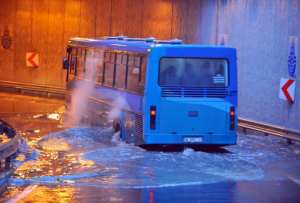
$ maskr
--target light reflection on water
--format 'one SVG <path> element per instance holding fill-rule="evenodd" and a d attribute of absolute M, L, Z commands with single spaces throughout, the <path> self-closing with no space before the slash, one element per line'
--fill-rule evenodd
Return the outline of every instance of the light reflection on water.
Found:
<path fill-rule="evenodd" d="M 49 134 L 38 141 L 34 150 L 39 150 L 39 155 L 37 159 L 27 160 L 18 167 L 12 180 L 12 184 L 19 185 L 31 183 L 34 184 L 44 183 L 52 185 L 74 183 L 84 186 L 136 188 L 151 187 L 160 187 L 176 185 L 185 185 L 211 183 L 230 180 L 255 180 L 275 178 L 263 169 L 275 161 L 282 161 L 287 159 L 300 163 L 297 155 L 286 157 L 291 152 L 285 148 L 275 151 L 274 148 L 265 146 L 259 151 L 255 152 L 255 144 L 249 147 L 249 142 L 253 142 L 254 137 L 244 136 L 240 138 L 239 145 L 230 147 L 225 153 L 214 153 L 202 151 L 195 151 L 191 149 L 187 149 L 182 152 L 177 152 L 169 153 L 157 151 L 151 152 L 129 144 L 111 142 L 112 134 L 110 129 L 96 128 L 74 128 L 63 131 Z M 273 147 L 276 147 L 276 143 L 271 139 L 268 141 L 273 142 Z"/>
<path fill-rule="evenodd" d="M 66 186 L 61 186 L 53 187 L 37 185 L 33 185 L 33 186 L 22 187 L 18 188 L 15 187 L 11 188 L 10 192 L 10 196 L 13 197 L 6 203 L 12 203 L 17 202 L 19 203 L 26 202 L 73 202 L 74 194 L 76 189 L 74 187 Z"/>
<path fill-rule="evenodd" d="M 111 128 L 80 127 L 65 129 L 61 129 L 62 121 L 46 117 L 51 113 L 45 113 L 38 116 L 29 115 L 23 116 L 13 116 L 8 118 L 17 128 L 23 139 L 19 154 L 14 162 L 16 169 L 10 180 L 10 187 L 1 200 L 18 200 L 22 202 L 75 202 L 79 200 L 99 200 L 100 195 L 108 197 L 102 202 L 126 200 L 126 196 L 120 196 L 117 189 L 136 189 L 159 188 L 195 185 L 202 185 L 227 181 L 264 180 L 280 179 L 287 175 L 296 180 L 300 179 L 298 172 L 300 168 L 299 145 L 287 146 L 282 140 L 271 137 L 247 136 L 240 136 L 238 145 L 228 147 L 221 153 L 202 151 L 196 151 L 189 149 L 174 152 L 148 151 L 135 146 L 116 141 L 112 135 Z M 107 189 L 111 193 L 107 194 L 98 188 Z M 139 192 L 133 195 L 139 197 Z M 64 112 L 54 110 L 53 112 Z M 135 202 L 140 202 L 138 198 Z"/>
<path fill-rule="evenodd" d="M 5 194 L 5 199 L 17 198 L 30 186 L 37 185 L 31 191 L 22 198 L 21 202 L 39 201 L 45 195 L 45 202 L 75 202 L 79 199 L 89 199 L 93 198 L 86 188 L 91 188 L 96 194 L 99 188 L 112 190 L 125 189 L 145 189 L 210 184 L 227 181 L 260 180 L 281 179 L 277 172 L 273 174 L 266 170 L 275 162 L 280 163 L 292 164 L 296 169 L 300 167 L 299 154 L 293 152 L 298 150 L 285 146 L 279 139 L 254 136 L 241 136 L 238 145 L 229 147 L 224 152 L 220 153 L 193 150 L 188 148 L 183 151 L 172 152 L 150 151 L 125 143 L 112 141 L 112 133 L 110 128 L 97 128 L 83 127 L 81 128 L 74 128 L 52 133 L 32 141 L 30 145 L 24 141 L 21 152 L 14 164 L 18 167 L 10 181 L 11 186 L 7 194 Z M 287 171 L 295 178 L 296 171 Z M 124 197 L 116 195 L 117 200 Z"/>

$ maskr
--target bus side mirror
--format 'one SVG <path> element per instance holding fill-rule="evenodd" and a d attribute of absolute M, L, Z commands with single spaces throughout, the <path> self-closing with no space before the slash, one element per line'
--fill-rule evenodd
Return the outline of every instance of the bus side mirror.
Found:
<path fill-rule="evenodd" d="M 69 63 L 67 57 L 64 57 L 63 60 L 63 69 L 65 69 L 65 70 L 69 69 L 70 64 Z"/>

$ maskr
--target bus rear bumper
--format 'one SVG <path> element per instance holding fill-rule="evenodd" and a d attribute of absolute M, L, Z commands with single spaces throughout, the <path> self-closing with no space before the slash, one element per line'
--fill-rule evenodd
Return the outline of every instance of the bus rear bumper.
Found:
<path fill-rule="evenodd" d="M 237 134 L 233 133 L 229 135 L 204 135 L 200 136 L 194 135 L 164 134 L 156 134 L 144 135 L 144 144 L 148 144 L 167 145 L 171 144 L 170 145 L 174 144 L 179 145 L 177 144 L 187 145 L 191 144 L 196 145 L 202 145 L 200 144 L 207 145 L 232 145 L 236 144 L 237 140 Z M 195 138 L 197 139 L 192 139 Z"/>

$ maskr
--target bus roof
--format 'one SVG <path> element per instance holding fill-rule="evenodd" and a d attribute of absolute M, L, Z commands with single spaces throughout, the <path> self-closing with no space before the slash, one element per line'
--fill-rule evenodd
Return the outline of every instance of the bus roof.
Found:
<path fill-rule="evenodd" d="M 81 38 L 77 37 L 69 39 L 69 46 L 96 47 L 94 48 L 106 47 L 112 49 L 137 52 L 146 53 L 153 49 L 158 47 L 163 48 L 179 47 L 182 48 L 213 48 L 227 50 L 236 50 L 233 48 L 217 45 L 211 45 L 189 44 L 185 44 L 180 40 L 176 39 L 170 40 L 157 40 L 154 38 L 131 38 L 120 36 L 116 37 L 106 37 L 101 39 Z"/>

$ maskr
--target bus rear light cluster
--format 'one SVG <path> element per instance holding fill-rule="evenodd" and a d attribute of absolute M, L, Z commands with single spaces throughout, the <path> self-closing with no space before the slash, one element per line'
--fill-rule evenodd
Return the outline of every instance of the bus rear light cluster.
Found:
<path fill-rule="evenodd" d="M 150 106 L 150 129 L 155 129 L 156 127 L 156 117 L 157 113 L 156 110 L 156 106 Z"/>
<path fill-rule="evenodd" d="M 235 128 L 235 118 L 236 120 L 235 116 L 236 118 L 235 107 L 231 106 L 230 109 L 230 130 L 234 130 Z"/>

